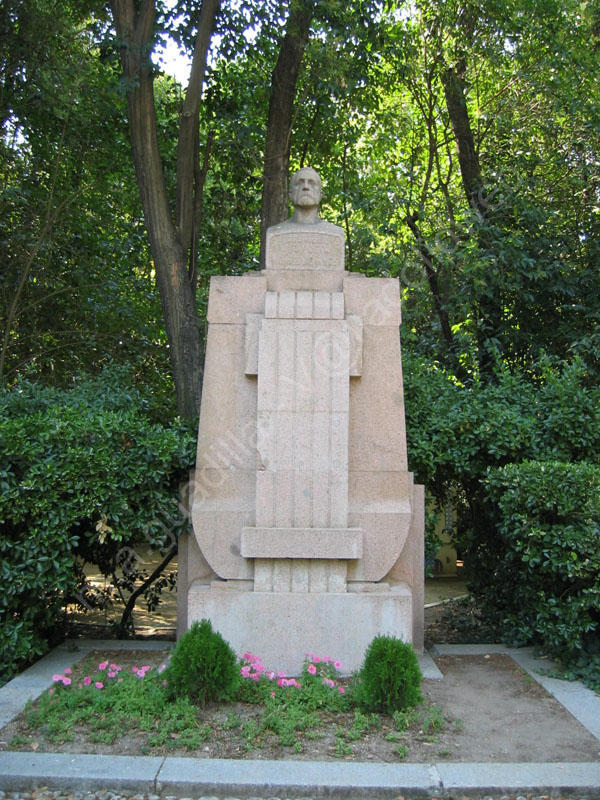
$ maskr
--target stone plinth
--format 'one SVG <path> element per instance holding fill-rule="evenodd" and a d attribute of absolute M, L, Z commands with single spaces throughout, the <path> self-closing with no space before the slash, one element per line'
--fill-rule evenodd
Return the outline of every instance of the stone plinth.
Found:
<path fill-rule="evenodd" d="M 412 593 L 406 584 L 384 587 L 377 592 L 318 593 L 279 593 L 275 599 L 271 592 L 241 591 L 216 582 L 211 585 L 196 583 L 189 588 L 190 619 L 210 618 L 214 627 L 222 633 L 237 653 L 256 652 L 267 668 L 284 671 L 289 675 L 299 675 L 305 654 L 309 652 L 337 659 L 342 662 L 342 670 L 346 675 L 360 667 L 367 647 L 376 633 L 389 633 L 411 642 L 412 636 Z"/>
<path fill-rule="evenodd" d="M 300 226 L 292 222 L 285 222 L 268 228 L 266 243 L 266 268 L 281 270 L 305 270 L 332 271 L 344 269 L 344 233 L 339 227 L 320 220 L 317 224 Z"/>
<path fill-rule="evenodd" d="M 191 506 L 194 536 L 182 547 L 179 590 L 180 632 L 195 620 L 206 617 L 238 651 L 255 651 L 270 667 L 297 674 L 307 651 L 340 659 L 348 670 L 359 668 L 367 645 L 378 632 L 396 635 L 422 649 L 423 625 L 423 490 L 414 486 L 407 464 L 400 340 L 400 297 L 398 280 L 369 278 L 344 272 L 343 230 L 313 215 L 318 175 L 311 170 L 302 170 L 295 192 L 299 220 L 272 227 L 267 233 L 266 268 L 261 274 L 212 278 L 209 300 L 206 362 Z"/>

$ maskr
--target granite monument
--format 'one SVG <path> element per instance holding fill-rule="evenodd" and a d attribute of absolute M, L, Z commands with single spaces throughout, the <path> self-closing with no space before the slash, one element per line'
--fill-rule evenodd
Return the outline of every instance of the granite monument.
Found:
<path fill-rule="evenodd" d="M 177 630 L 181 633 L 195 620 L 207 617 L 239 653 L 251 650 L 272 668 L 298 674 L 307 651 L 340 659 L 346 672 L 358 668 L 371 638 L 383 632 L 396 635 L 423 649 L 423 559 L 424 487 L 414 485 L 407 463 L 400 339 L 400 296 L 398 279 L 369 277 L 344 271 L 344 230 L 320 218 L 321 179 L 313 169 L 303 168 L 292 177 L 290 194 L 294 209 L 291 219 L 266 231 L 266 270 L 238 277 L 220 276 L 211 278 L 206 356 L 196 468 L 191 479 L 191 514 L 194 533 L 180 540 Z"/>

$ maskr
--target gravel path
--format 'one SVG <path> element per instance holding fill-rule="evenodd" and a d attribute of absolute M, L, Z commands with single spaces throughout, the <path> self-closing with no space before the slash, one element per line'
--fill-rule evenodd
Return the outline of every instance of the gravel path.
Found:
<path fill-rule="evenodd" d="M 225 796 L 208 796 L 192 797 L 162 796 L 150 794 L 124 794 L 104 789 L 96 792 L 82 792 L 50 791 L 44 787 L 35 791 L 7 792 L 0 791 L 0 800 L 240 800 L 240 798 Z M 445 798 L 435 797 L 430 800 L 596 800 L 600 796 L 570 797 L 551 795 L 532 796 L 499 795 L 491 796 L 487 795 L 479 797 L 459 798 L 454 796 Z M 291 800 L 291 798 L 263 798 L 253 797 L 246 800 Z M 293 800 L 314 800 L 309 797 L 301 797 Z M 394 800 L 404 800 L 400 795 Z"/>

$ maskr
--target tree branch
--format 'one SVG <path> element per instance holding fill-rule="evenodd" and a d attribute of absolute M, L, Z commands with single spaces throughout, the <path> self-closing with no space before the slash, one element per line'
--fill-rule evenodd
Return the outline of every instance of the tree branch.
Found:
<path fill-rule="evenodd" d="M 117 632 L 118 638 L 123 638 L 126 634 L 128 620 L 131 616 L 137 600 L 140 595 L 144 593 L 161 574 L 177 553 L 178 549 L 176 544 L 168 552 L 162 561 L 140 587 L 131 594 L 126 605 L 117 628 Z"/>
<path fill-rule="evenodd" d="M 195 43 L 190 76 L 180 120 L 177 153 L 176 182 L 176 208 L 175 215 L 179 241 L 184 252 L 190 248 L 192 242 L 194 218 L 194 160 L 202 86 L 206 69 L 207 55 L 215 19 L 220 7 L 220 0 L 203 0 L 198 23 L 198 30 Z"/>

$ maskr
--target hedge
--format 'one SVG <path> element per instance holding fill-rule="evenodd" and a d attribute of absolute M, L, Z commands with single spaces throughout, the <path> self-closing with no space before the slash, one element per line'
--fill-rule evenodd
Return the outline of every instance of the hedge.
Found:
<path fill-rule="evenodd" d="M 488 470 L 485 484 L 487 497 L 497 521 L 495 547 L 482 547 L 476 557 L 478 570 L 483 579 L 478 582 L 477 594 L 485 613 L 496 618 L 508 640 L 515 645 L 536 643 L 565 666 L 572 677 L 584 677 L 588 683 L 600 688 L 600 466 L 586 463 L 540 462 L 531 461 Z"/>
<path fill-rule="evenodd" d="M 5 679 L 46 650 L 59 625 L 64 601 L 81 587 L 82 576 L 75 563 L 76 554 L 107 561 L 125 544 L 143 540 L 158 547 L 165 539 L 165 520 L 178 519 L 177 488 L 194 459 L 194 438 L 189 428 L 178 421 L 166 425 L 155 419 L 151 398 L 125 381 L 123 373 L 111 372 L 96 379 L 82 379 L 71 390 L 48 389 L 26 382 L 0 394 L 0 577 L 4 589 L 0 598 L 0 676 Z"/>

